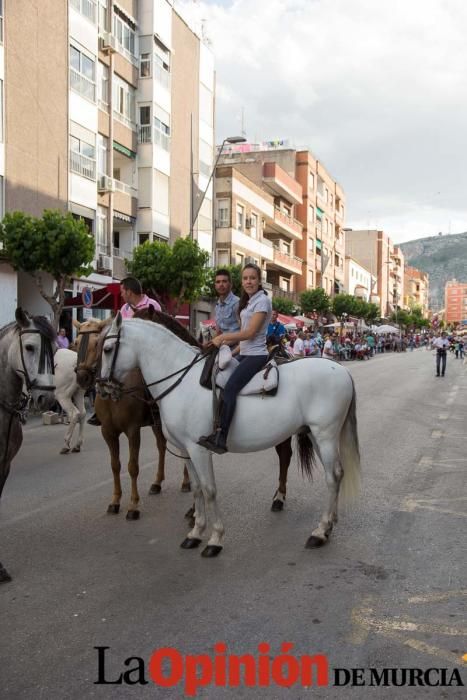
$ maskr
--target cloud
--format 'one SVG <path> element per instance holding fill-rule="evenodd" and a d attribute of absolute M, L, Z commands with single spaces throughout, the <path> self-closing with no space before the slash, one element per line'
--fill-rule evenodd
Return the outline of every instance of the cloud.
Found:
<path fill-rule="evenodd" d="M 467 231 L 467 132 L 464 116 L 467 110 L 467 44 L 464 37 L 467 24 L 467 4 L 462 0 L 262 0 L 202 1 L 195 3 L 179 2 L 185 12 L 197 13 L 212 44 L 217 72 L 217 139 L 240 132 L 242 106 L 249 141 L 287 138 L 298 147 L 308 146 L 346 190 L 348 226 L 378 226 L 400 241 L 448 230 Z"/>

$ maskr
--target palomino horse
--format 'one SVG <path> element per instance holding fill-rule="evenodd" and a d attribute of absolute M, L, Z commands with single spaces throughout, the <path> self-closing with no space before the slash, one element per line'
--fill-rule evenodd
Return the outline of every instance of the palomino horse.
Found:
<path fill-rule="evenodd" d="M 69 421 L 69 425 L 64 436 L 64 445 L 60 452 L 62 454 L 76 453 L 80 452 L 83 441 L 85 419 L 86 417 L 85 400 L 84 402 L 85 391 L 78 385 L 76 373 L 77 359 L 77 353 L 68 349 L 58 349 L 55 353 L 54 357 L 55 377 L 55 398 L 66 413 Z M 79 430 L 78 439 L 72 448 L 71 442 L 75 428 L 78 424 Z"/>
<path fill-rule="evenodd" d="M 0 498 L 10 470 L 10 464 L 22 445 L 22 424 L 25 420 L 27 407 L 31 399 L 39 410 L 45 411 L 54 403 L 53 366 L 53 356 L 52 343 L 55 338 L 55 331 L 44 317 L 30 317 L 20 309 L 16 310 L 16 321 L 0 329 L 0 373 L 2 388 L 0 403 Z M 0 563 L 0 583 L 12 579 Z M 28 394 L 22 393 L 24 384 Z"/>
<path fill-rule="evenodd" d="M 126 518 L 134 521 L 140 517 L 139 502 L 139 494 L 137 484 L 139 469 L 140 433 L 143 426 L 150 426 L 156 438 L 159 456 L 155 480 L 148 491 L 151 495 L 160 493 L 162 483 L 165 478 L 165 467 L 166 441 L 161 428 L 157 408 L 153 411 L 149 405 L 139 370 L 131 370 L 124 383 L 134 391 L 117 402 L 105 400 L 98 395 L 95 401 L 95 412 L 101 424 L 101 431 L 109 449 L 114 483 L 112 500 L 106 512 L 113 514 L 119 513 L 122 494 L 120 474 L 121 469 L 119 436 L 123 433 L 127 436 L 129 447 L 129 455 L 128 470 L 131 481 L 131 493 L 130 502 Z M 112 319 L 104 320 L 90 319 L 84 323 L 73 322 L 79 330 L 77 338 L 78 360 L 76 375 L 79 386 L 86 390 L 93 386 L 100 352 L 98 348 L 99 336 Z M 191 491 L 188 473 L 185 467 L 181 490 L 185 492 Z"/>
<path fill-rule="evenodd" d="M 224 528 L 217 505 L 216 487 L 211 453 L 197 443 L 200 436 L 208 434 L 212 428 L 212 399 L 210 393 L 199 385 L 203 355 L 199 350 L 184 342 L 165 327 L 139 319 L 123 321 L 120 312 L 103 340 L 100 374 L 96 382 L 102 395 L 118 399 L 124 390 L 122 381 L 130 369 L 139 367 L 147 386 L 158 403 L 164 434 L 168 440 L 189 455 L 188 467 L 195 495 L 195 524 L 182 544 L 183 548 L 190 549 L 199 546 L 209 518 L 213 532 L 202 554 L 208 557 L 216 556 L 223 548 Z M 329 501 L 318 526 L 307 540 L 307 547 L 313 548 L 325 544 L 337 519 L 337 509 L 339 490 L 342 482 L 344 497 L 356 493 L 359 484 L 360 464 L 357 430 L 355 391 L 352 378 L 345 368 L 331 361 L 307 359 L 282 365 L 277 395 L 265 399 L 261 396 L 239 396 L 236 411 L 228 437 L 229 452 L 242 453 L 262 450 L 280 442 L 294 434 L 307 433 L 312 460 L 316 451 L 324 467 L 329 494 Z"/>

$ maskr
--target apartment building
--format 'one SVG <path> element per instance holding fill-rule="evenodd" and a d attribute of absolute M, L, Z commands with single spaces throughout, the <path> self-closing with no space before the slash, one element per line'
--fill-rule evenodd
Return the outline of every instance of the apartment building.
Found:
<path fill-rule="evenodd" d="M 365 268 L 350 256 L 345 256 L 345 280 L 344 289 L 345 293 L 349 294 L 369 302 L 376 283 L 376 278 L 372 275 L 370 271 Z"/>
<path fill-rule="evenodd" d="M 455 279 L 446 282 L 445 287 L 445 310 L 444 319 L 447 324 L 456 324 L 463 323 L 467 324 L 467 282 L 460 282 Z"/>
<path fill-rule="evenodd" d="M 416 306 L 421 307 L 424 319 L 429 317 L 429 274 L 406 264 L 404 271 L 404 307 L 409 308 Z"/>
<path fill-rule="evenodd" d="M 220 183 L 216 178 L 217 225 L 222 219 L 219 208 L 223 209 L 232 229 L 230 241 L 237 240 L 238 225 L 242 225 L 244 212 L 245 220 L 255 230 L 258 221 L 261 239 L 273 245 L 273 259 L 264 258 L 265 280 L 272 285 L 274 293 L 292 296 L 296 301 L 301 291 L 321 285 L 331 296 L 344 289 L 344 259 L 345 249 L 343 228 L 344 206 L 344 194 L 339 186 L 309 151 L 298 151 L 285 145 L 279 148 L 275 143 L 228 146 L 220 161 L 225 166 L 230 166 L 245 177 L 272 200 L 272 209 L 265 213 L 247 207 L 243 212 L 244 203 L 232 199 L 224 179 Z M 242 249 L 229 256 L 234 261 L 253 256 L 245 244 Z M 216 229 L 216 239 L 225 241 L 225 232 Z M 216 243 L 217 250 L 227 250 Z"/>
<path fill-rule="evenodd" d="M 397 307 L 402 307 L 404 296 L 404 257 L 399 247 L 394 245 L 389 236 L 381 230 L 361 230 L 345 229 L 345 246 L 346 254 L 356 261 L 369 272 L 376 281 L 370 296 L 370 301 L 379 305 L 382 317 L 391 315 Z"/>
<path fill-rule="evenodd" d="M 0 46 L 0 84 L 7 139 L 0 142 L 1 203 L 5 210 L 19 209 L 40 216 L 44 208 L 58 207 L 84 219 L 96 242 L 95 272 L 87 279 L 73 280 L 69 293 L 76 296 L 85 285 L 98 289 L 125 275 L 124 259 L 131 257 L 134 246 L 147 240 L 171 241 L 190 232 L 190 215 L 193 187 L 204 192 L 212 169 L 214 142 L 214 65 L 212 53 L 196 33 L 173 8 L 173 0 L 6 0 L 0 0 L 0 26 L 6 42 Z M 33 311 L 51 312 L 36 293 L 30 279 L 3 266 L 0 271 L 9 288 L 13 307 L 18 300 Z M 202 247 L 212 252 L 212 188 L 208 192 L 193 233 Z"/>

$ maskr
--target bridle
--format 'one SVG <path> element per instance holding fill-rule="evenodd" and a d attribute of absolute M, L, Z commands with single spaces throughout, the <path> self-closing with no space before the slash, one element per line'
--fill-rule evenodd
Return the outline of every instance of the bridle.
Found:
<path fill-rule="evenodd" d="M 90 366 L 85 363 L 87 356 L 89 341 L 89 336 L 92 334 L 100 335 L 102 329 L 96 329 L 92 330 L 79 330 L 77 336 L 84 336 L 80 342 L 77 354 L 77 364 L 75 368 L 75 373 L 81 370 L 86 371 L 91 375 L 92 384 L 96 381 L 97 374 L 100 368 L 100 360 L 101 356 L 100 354 L 97 361 L 94 366 Z"/>
<path fill-rule="evenodd" d="M 53 351 L 51 341 L 38 329 L 24 329 L 19 332 L 19 340 L 22 369 L 16 370 L 20 373 L 24 375 L 24 379 L 29 396 L 33 389 L 41 389 L 45 391 L 55 391 L 55 385 L 43 385 L 38 382 L 37 378 L 31 380 L 27 370 L 24 354 L 23 340 L 23 336 L 28 334 L 37 333 L 41 336 L 41 344 L 38 371 L 38 374 L 54 375 L 54 366 Z"/>
<path fill-rule="evenodd" d="M 96 377 L 96 385 L 118 394 L 128 394 L 137 396 L 136 392 L 140 387 L 132 387 L 124 388 L 124 384 L 113 377 L 120 344 L 121 326 L 117 333 L 105 336 L 105 340 L 115 339 L 116 341 L 108 378 Z M 207 358 L 206 354 L 200 351 L 189 364 L 174 372 L 160 379 L 150 383 L 146 383 L 143 378 L 144 385 L 147 390 L 152 386 L 160 384 L 173 377 L 180 375 L 177 380 L 159 395 L 150 399 L 147 403 L 154 404 L 166 396 L 177 387 L 192 368 L 198 363 Z M 99 363 L 99 370 L 100 372 L 101 363 Z M 101 353 L 104 351 L 102 345 Z"/>

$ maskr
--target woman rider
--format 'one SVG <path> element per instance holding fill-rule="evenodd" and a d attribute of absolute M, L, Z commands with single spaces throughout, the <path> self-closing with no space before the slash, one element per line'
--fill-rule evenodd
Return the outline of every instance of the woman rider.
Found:
<path fill-rule="evenodd" d="M 241 390 L 250 380 L 266 364 L 268 356 L 266 341 L 266 335 L 272 312 L 272 302 L 261 285 L 261 269 L 255 264 L 246 264 L 242 271 L 242 283 L 243 291 L 239 304 L 241 327 L 240 331 L 223 333 L 215 337 L 211 342 L 217 347 L 226 344 L 240 343 L 240 354 L 236 356 L 240 363 L 229 379 L 224 390 L 223 402 L 220 415 L 220 427 L 215 432 L 208 436 L 202 436 L 197 443 L 218 455 L 227 452 L 227 435 L 235 410 L 237 396 Z"/>

